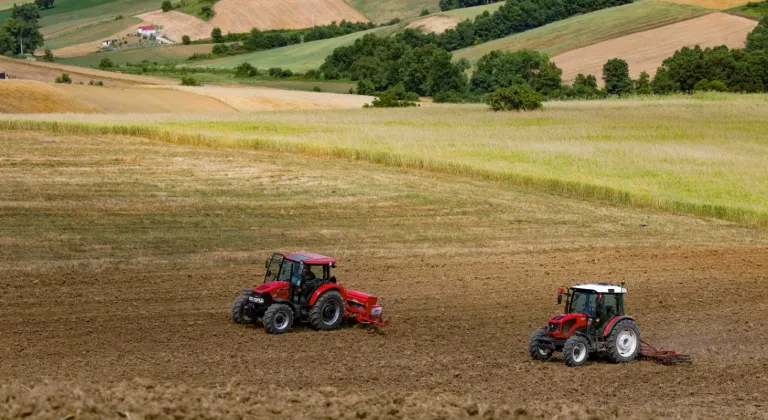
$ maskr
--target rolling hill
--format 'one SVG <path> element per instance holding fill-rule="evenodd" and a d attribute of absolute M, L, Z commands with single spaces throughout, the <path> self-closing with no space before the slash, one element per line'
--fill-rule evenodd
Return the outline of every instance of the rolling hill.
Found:
<path fill-rule="evenodd" d="M 618 57 L 628 61 L 631 77 L 637 77 L 643 70 L 653 76 L 664 59 L 683 47 L 699 45 L 703 48 L 725 45 L 731 48 L 743 48 L 747 34 L 758 24 L 753 20 L 722 13 L 714 13 L 702 17 L 613 39 L 568 52 L 554 57 L 553 61 L 563 69 L 563 80 L 570 83 L 579 73 L 596 75 L 600 79 L 602 68 L 607 60 Z"/>
<path fill-rule="evenodd" d="M 422 10 L 427 9 L 431 12 L 435 12 L 440 11 L 439 4 L 439 0 L 345 0 L 348 4 L 372 21 L 376 23 L 382 23 L 387 22 L 395 18 L 404 19 L 420 16 L 419 15 Z"/>
<path fill-rule="evenodd" d="M 248 32 L 254 27 L 261 30 L 280 29 L 294 29 L 309 28 L 315 25 L 325 25 L 343 20 L 354 22 L 368 21 L 365 17 L 342 0 L 315 0 L 308 2 L 304 0 L 219 0 L 213 7 L 215 14 L 210 20 L 210 24 L 215 27 L 219 27 L 225 32 Z"/>
<path fill-rule="evenodd" d="M 700 7 L 683 5 L 654 0 L 643 0 L 630 4 L 611 8 L 577 16 L 524 32 L 457 51 L 453 55 L 458 58 L 466 58 L 473 62 L 493 50 L 512 51 L 523 49 L 531 49 L 541 51 L 551 56 L 629 34 L 663 26 L 707 14 L 709 11 Z"/>

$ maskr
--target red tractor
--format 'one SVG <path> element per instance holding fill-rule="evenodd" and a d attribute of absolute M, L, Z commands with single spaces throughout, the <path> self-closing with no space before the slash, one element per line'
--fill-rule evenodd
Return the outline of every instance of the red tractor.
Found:
<path fill-rule="evenodd" d="M 602 283 L 576 285 L 567 289 L 559 288 L 557 298 L 558 304 L 562 303 L 563 294 L 566 296 L 565 313 L 551 318 L 547 327 L 534 331 L 529 342 L 529 352 L 532 358 L 538 360 L 548 360 L 555 351 L 561 351 L 567 366 L 580 366 L 586 362 L 591 353 L 605 354 L 613 363 L 627 363 L 633 361 L 638 355 L 641 347 L 640 332 L 633 318 L 625 315 L 623 298 L 626 291 L 624 284 L 617 286 Z"/>
<path fill-rule="evenodd" d="M 331 276 L 331 269 L 336 267 L 336 260 L 326 256 L 310 253 L 294 253 L 286 255 L 275 253 L 265 264 L 266 272 L 264 283 L 252 289 L 244 289 L 234 302 L 232 308 L 232 321 L 238 324 L 252 324 L 260 317 L 267 333 L 280 334 L 287 332 L 296 321 L 308 322 L 314 330 L 331 330 L 339 328 L 345 320 L 385 327 L 390 322 L 382 319 L 383 308 L 377 304 L 377 297 L 363 292 L 348 290 L 338 284 L 335 276 Z"/>

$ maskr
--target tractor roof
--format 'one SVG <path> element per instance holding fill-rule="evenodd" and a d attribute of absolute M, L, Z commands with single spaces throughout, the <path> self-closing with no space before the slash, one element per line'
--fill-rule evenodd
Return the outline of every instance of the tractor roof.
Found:
<path fill-rule="evenodd" d="M 326 265 L 335 263 L 337 261 L 333 258 L 329 257 L 318 254 L 312 253 L 305 253 L 292 253 L 285 256 L 286 259 L 298 262 L 302 262 L 309 265 Z"/>
<path fill-rule="evenodd" d="M 627 292 L 626 288 L 605 283 L 599 283 L 595 284 L 578 284 L 570 287 L 571 289 L 586 290 L 592 291 L 598 293 L 619 293 L 623 294 Z"/>

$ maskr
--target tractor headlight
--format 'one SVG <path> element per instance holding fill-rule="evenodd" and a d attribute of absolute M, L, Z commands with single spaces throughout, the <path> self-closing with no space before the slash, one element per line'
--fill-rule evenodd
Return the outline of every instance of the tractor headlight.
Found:
<path fill-rule="evenodd" d="M 259 296 L 249 296 L 248 300 L 253 303 L 260 303 L 258 304 L 264 303 L 264 298 Z"/>
<path fill-rule="evenodd" d="M 373 307 L 371 311 L 371 316 L 375 318 L 381 316 L 383 312 L 383 308 L 381 307 Z"/>

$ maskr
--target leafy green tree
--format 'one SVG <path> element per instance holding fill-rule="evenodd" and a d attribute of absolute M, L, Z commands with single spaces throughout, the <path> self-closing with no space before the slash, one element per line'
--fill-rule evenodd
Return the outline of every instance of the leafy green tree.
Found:
<path fill-rule="evenodd" d="M 517 85 L 526 85 L 547 96 L 555 96 L 561 87 L 562 81 L 561 76 L 563 71 L 554 64 L 550 62 L 547 56 L 536 51 L 526 50 L 521 50 L 514 52 L 508 52 L 494 51 L 482 57 L 478 61 L 471 80 L 471 86 L 476 93 L 490 93 L 502 88 Z"/>
<path fill-rule="evenodd" d="M 420 13 L 420 16 L 428 16 L 430 13 L 429 9 L 425 9 L 427 8 L 423 9 Z"/>
<path fill-rule="evenodd" d="M 375 95 L 376 91 L 375 86 L 370 80 L 364 79 L 360 79 L 357 83 L 357 94 L 362 95 Z"/>
<path fill-rule="evenodd" d="M 680 84 L 673 80 L 668 70 L 664 67 L 660 67 L 657 71 L 651 83 L 651 88 L 654 94 L 661 95 L 669 94 L 680 91 Z"/>
<path fill-rule="evenodd" d="M 185 76 L 181 78 L 181 85 L 184 86 L 200 86 L 200 83 L 193 77 L 189 76 Z"/>
<path fill-rule="evenodd" d="M 63 74 L 55 79 L 55 83 L 66 84 L 70 84 L 72 83 L 72 79 L 70 77 L 68 73 L 61 73 Z"/>
<path fill-rule="evenodd" d="M 100 69 L 110 69 L 114 67 L 115 66 L 113 61 L 109 58 L 105 57 L 100 61 L 99 66 Z"/>
<path fill-rule="evenodd" d="M 183 35 L 182 40 L 183 45 L 189 45 L 191 44 L 191 40 L 189 36 L 187 35 Z"/>
<path fill-rule="evenodd" d="M 579 72 L 572 85 L 569 96 L 582 99 L 595 99 L 601 97 L 602 94 L 597 85 L 597 78 L 593 75 L 584 75 Z"/>
<path fill-rule="evenodd" d="M 171 1 L 167 0 L 166 0 L 162 2 L 161 8 L 163 12 L 167 12 L 172 10 L 173 8 Z"/>
<path fill-rule="evenodd" d="M 235 72 L 235 77 L 254 77 L 258 75 L 258 70 L 249 63 L 245 62 L 236 67 Z"/>
<path fill-rule="evenodd" d="M 15 55 L 21 54 L 22 45 L 24 52 L 31 53 L 44 44 L 43 35 L 39 32 L 36 20 L 35 21 L 25 22 L 15 18 L 8 18 L 0 29 L 0 33 L 5 33 L 6 35 L 0 37 L 6 39 L 2 43 L 7 43 L 9 39 L 13 40 L 8 47 L 7 51 Z M 18 42 L 21 38 L 22 43 Z"/>
<path fill-rule="evenodd" d="M 418 95 L 411 92 L 407 92 L 403 84 L 399 83 L 384 92 L 378 94 L 369 107 L 366 103 L 366 107 L 382 108 L 403 107 L 413 107 L 418 105 L 414 102 L 418 100 Z"/>
<path fill-rule="evenodd" d="M 218 27 L 216 27 L 212 30 L 211 35 L 211 37 L 214 43 L 220 43 L 224 42 L 224 36 L 223 38 L 222 30 Z"/>
<path fill-rule="evenodd" d="M 648 95 L 653 93 L 650 83 L 650 77 L 647 72 L 643 71 L 639 76 L 639 78 L 635 81 L 634 85 L 634 90 L 636 94 L 641 95 Z"/>
<path fill-rule="evenodd" d="M 768 50 L 768 16 L 764 16 L 755 28 L 747 37 L 745 51 L 751 51 Z"/>
<path fill-rule="evenodd" d="M 542 95 L 526 85 L 515 85 L 506 88 L 502 88 L 491 94 L 486 98 L 486 102 L 493 111 L 508 111 L 512 110 L 519 111 L 530 111 L 542 108 Z"/>
<path fill-rule="evenodd" d="M 39 8 L 34 4 L 28 3 L 18 6 L 14 4 L 12 11 L 11 17 L 20 21 L 27 23 L 37 23 L 40 18 Z"/>
<path fill-rule="evenodd" d="M 48 62 L 54 62 L 55 60 L 54 56 L 52 52 L 49 48 L 46 48 L 45 51 L 43 58 L 43 61 Z"/>
<path fill-rule="evenodd" d="M 621 59 L 615 58 L 607 61 L 603 68 L 603 78 L 605 85 L 605 89 L 608 94 L 619 95 L 624 95 L 632 92 L 633 84 L 629 74 L 629 70 L 627 62 Z"/>

